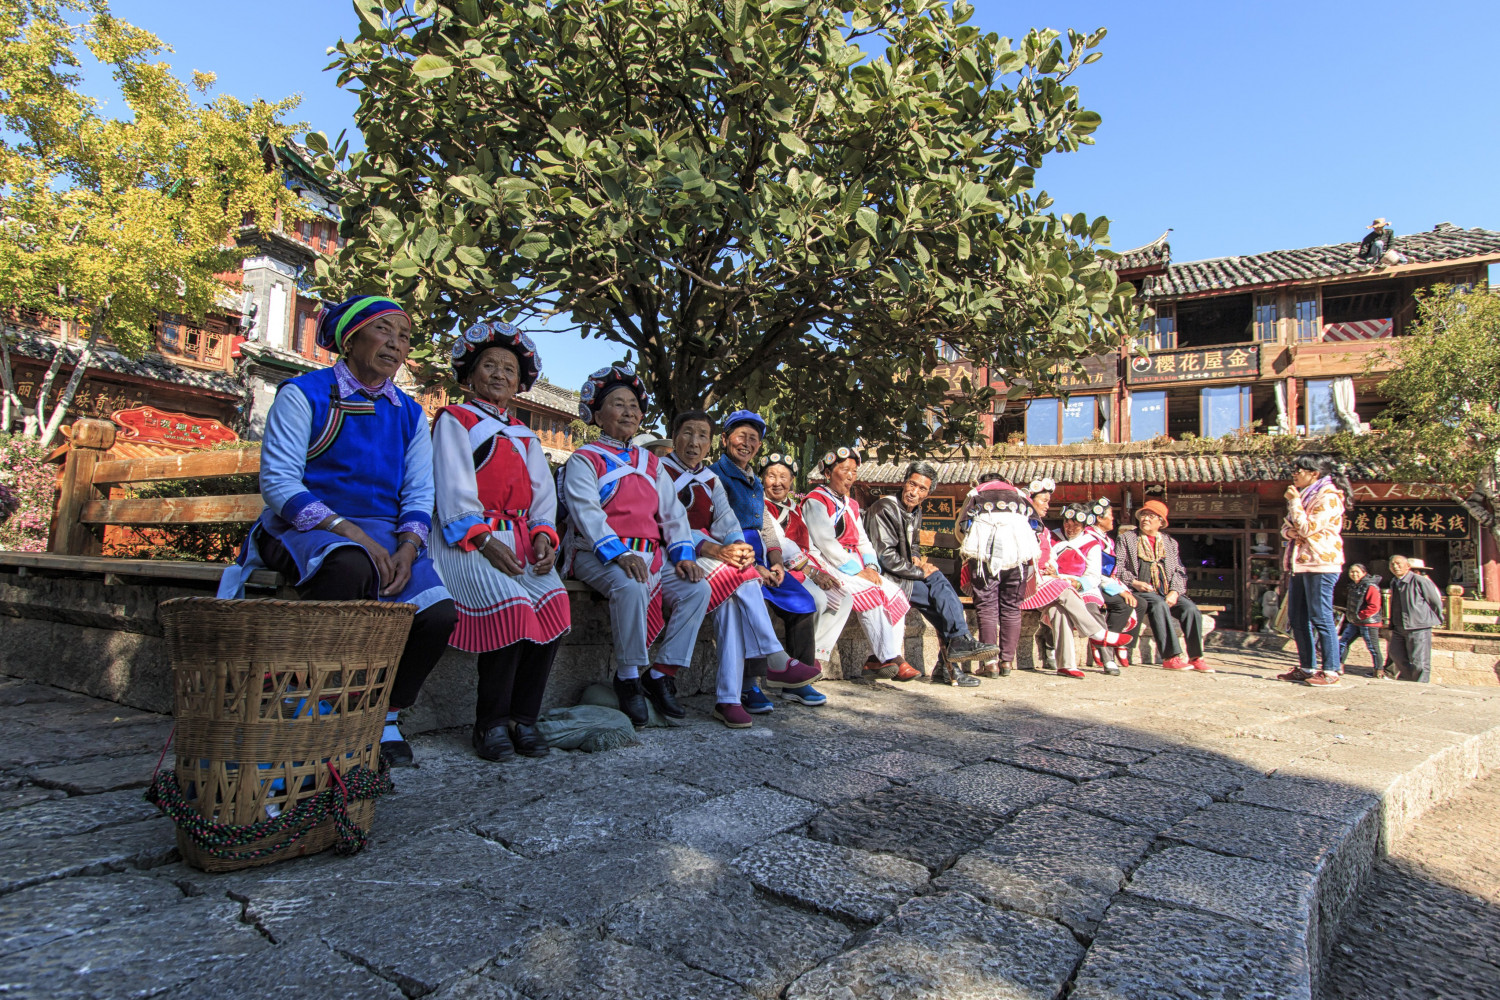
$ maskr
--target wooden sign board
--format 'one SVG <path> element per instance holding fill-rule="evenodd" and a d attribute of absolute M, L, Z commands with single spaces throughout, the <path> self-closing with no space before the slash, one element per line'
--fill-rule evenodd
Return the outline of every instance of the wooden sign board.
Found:
<path fill-rule="evenodd" d="M 1167 351 L 1157 352 L 1147 357 L 1135 356 L 1128 361 L 1128 382 L 1132 385 L 1170 383 L 1174 382 L 1256 378 L 1260 375 L 1259 345 L 1247 345 L 1216 348 Z"/>
<path fill-rule="evenodd" d="M 1424 537 L 1436 539 L 1466 539 L 1470 533 L 1470 514 L 1462 506 L 1434 504 L 1360 504 L 1350 509 L 1344 516 L 1343 535 L 1359 537 Z"/>
<path fill-rule="evenodd" d="M 1168 497 L 1167 502 L 1172 521 L 1208 518 L 1254 518 L 1258 512 L 1258 496 L 1254 494 L 1188 494 Z"/>
<path fill-rule="evenodd" d="M 187 449 L 204 449 L 215 444 L 240 440 L 235 432 L 215 419 L 165 411 L 147 405 L 114 411 L 110 418 L 122 429 L 121 438 L 143 444 L 156 444 Z"/>

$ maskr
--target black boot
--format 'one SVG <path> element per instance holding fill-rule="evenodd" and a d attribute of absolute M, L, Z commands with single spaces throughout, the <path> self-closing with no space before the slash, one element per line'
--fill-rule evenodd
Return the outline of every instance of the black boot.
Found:
<path fill-rule="evenodd" d="M 528 757 L 542 757 L 548 755 L 550 748 L 545 737 L 536 725 L 517 722 L 511 725 L 511 740 L 517 752 Z"/>
<path fill-rule="evenodd" d="M 471 741 L 479 757 L 492 761 L 503 761 L 515 757 L 515 749 L 508 734 L 506 724 L 502 723 L 484 730 L 477 722 L 472 731 Z"/>
<path fill-rule="evenodd" d="M 640 678 L 646 696 L 662 715 L 674 719 L 684 719 L 687 713 L 676 700 L 675 681 L 671 675 L 664 674 L 658 678 L 653 678 L 649 672 Z"/>
<path fill-rule="evenodd" d="M 636 728 L 645 727 L 649 721 L 649 711 L 639 678 L 623 679 L 616 676 L 613 682 L 614 691 L 617 697 L 620 709 L 630 720 Z"/>

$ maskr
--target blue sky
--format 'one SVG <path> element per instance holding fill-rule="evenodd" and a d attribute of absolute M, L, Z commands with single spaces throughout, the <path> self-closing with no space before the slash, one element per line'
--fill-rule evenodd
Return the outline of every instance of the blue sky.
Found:
<path fill-rule="evenodd" d="M 1104 116 L 1094 147 L 1048 160 L 1038 178 L 1063 210 L 1111 217 L 1113 248 L 1122 250 L 1153 240 L 1169 227 L 1175 261 L 1356 240 L 1374 216 L 1388 216 L 1399 233 L 1427 229 L 1441 221 L 1500 230 L 1500 101 L 1495 86 L 1493 40 L 1500 16 L 1490 2 L 1246 2 L 977 2 L 975 24 L 1015 39 L 1031 27 L 1109 28 L 1101 59 L 1075 76 L 1083 104 Z M 299 117 L 332 136 L 350 125 L 356 101 L 325 72 L 327 46 L 355 30 L 353 8 L 340 0 L 262 0 L 253 8 L 179 0 L 114 0 L 115 14 L 157 33 L 177 50 L 170 60 L 183 76 L 195 68 L 217 72 L 221 90 L 243 98 L 303 95 Z M 592 341 L 582 351 L 572 336 L 542 334 L 538 341 L 551 379 L 572 386 L 609 357 L 609 347 Z"/>

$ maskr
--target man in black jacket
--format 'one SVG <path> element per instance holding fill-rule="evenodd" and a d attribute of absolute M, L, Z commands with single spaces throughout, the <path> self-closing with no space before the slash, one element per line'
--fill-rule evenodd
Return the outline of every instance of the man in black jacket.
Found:
<path fill-rule="evenodd" d="M 976 686 L 979 680 L 965 673 L 959 662 L 995 656 L 999 648 L 979 643 L 971 636 L 958 594 L 947 578 L 921 554 L 919 540 L 922 503 L 930 493 L 937 472 L 929 463 L 915 462 L 908 466 L 900 495 L 879 497 L 865 513 L 865 528 L 878 557 L 882 574 L 900 586 L 916 609 L 936 628 L 942 642 L 942 653 L 933 679 L 963 686 Z"/>
<path fill-rule="evenodd" d="M 1443 605 L 1442 596 L 1436 585 L 1425 575 L 1426 566 L 1422 560 L 1394 554 L 1388 564 L 1393 575 L 1390 591 L 1390 652 L 1400 680 L 1424 683 L 1430 682 L 1432 630 L 1443 625 Z"/>

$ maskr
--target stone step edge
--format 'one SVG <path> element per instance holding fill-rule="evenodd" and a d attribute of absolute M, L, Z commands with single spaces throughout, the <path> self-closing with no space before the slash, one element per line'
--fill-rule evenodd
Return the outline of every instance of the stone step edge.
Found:
<path fill-rule="evenodd" d="M 1255 930 L 1247 936 L 1258 940 L 1268 949 L 1259 955 L 1242 952 L 1236 957 L 1256 967 L 1285 970 L 1297 986 L 1285 1000 L 1314 1000 L 1342 924 L 1352 910 L 1376 863 L 1429 811 L 1466 790 L 1475 780 L 1500 767 L 1500 727 L 1491 728 L 1431 755 L 1421 763 L 1390 780 L 1364 809 L 1342 821 L 1340 842 L 1329 850 L 1329 860 L 1314 873 L 1313 894 L 1300 935 L 1270 932 L 1257 925 L 1225 916 L 1209 917 L 1193 906 L 1133 894 L 1128 890 L 1136 873 L 1112 900 L 1074 976 L 1071 997 L 1077 1000 L 1131 999 L 1144 995 L 1121 991 L 1121 971 L 1090 964 L 1101 937 L 1108 941 L 1114 932 L 1130 930 L 1122 925 L 1126 908 L 1132 921 L 1139 921 L 1141 909 L 1173 911 L 1206 921 L 1233 922 Z M 1283 923 L 1298 922 L 1295 912 Z M 1226 975 L 1237 971 L 1226 966 Z"/>

